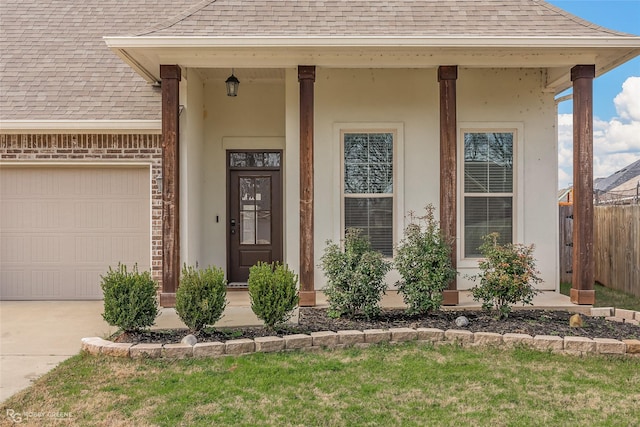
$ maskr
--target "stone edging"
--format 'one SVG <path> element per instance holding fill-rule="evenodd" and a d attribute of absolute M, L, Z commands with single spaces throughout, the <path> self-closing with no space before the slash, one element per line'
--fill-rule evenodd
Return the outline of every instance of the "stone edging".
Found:
<path fill-rule="evenodd" d="M 82 338 L 82 350 L 94 355 L 101 354 L 118 357 L 141 358 L 158 358 L 179 359 L 191 357 L 217 357 L 227 355 L 240 355 L 258 352 L 277 352 L 291 350 L 314 350 L 354 347 L 364 348 L 371 345 L 385 342 L 396 343 L 414 341 L 439 345 L 446 344 L 457 344 L 467 347 L 490 346 L 502 348 L 512 348 L 518 345 L 524 345 L 539 350 L 576 355 L 595 354 L 640 355 L 640 340 L 618 340 L 605 338 L 565 337 L 538 335 L 534 337 L 526 334 L 508 333 L 503 335 L 489 332 L 479 332 L 473 333 L 467 330 L 450 329 L 445 331 L 433 328 L 393 328 L 386 330 L 381 329 L 329 331 L 314 332 L 309 335 L 299 334 L 281 337 L 273 336 L 250 339 L 239 339 L 222 342 L 205 342 L 192 345 L 180 343 L 172 344 L 144 344 L 116 343 L 97 337 Z"/>
<path fill-rule="evenodd" d="M 298 334 L 281 337 L 273 336 L 250 339 L 237 339 L 224 342 L 204 342 L 193 345 L 184 343 L 166 344 L 144 344 L 116 343 L 97 337 L 82 338 L 82 350 L 94 355 L 101 354 L 118 357 L 139 358 L 156 358 L 179 359 L 191 357 L 217 357 L 227 355 L 240 355 L 261 352 L 276 352 L 294 350 L 318 351 L 324 349 L 355 347 L 364 348 L 374 344 L 387 342 L 392 344 L 413 341 L 438 345 L 447 344 L 457 344 L 467 347 L 492 346 L 502 348 L 512 348 L 518 345 L 528 346 L 534 349 L 575 355 L 594 354 L 640 356 L 640 340 L 633 339 L 620 341 L 606 338 L 564 337 L 541 335 L 533 336 L 525 334 L 508 333 L 503 335 L 489 332 L 472 332 L 467 330 L 455 329 L 444 330 L 433 328 L 392 328 L 386 329 L 349 330 L 313 332 L 309 335 L 305 334 Z M 640 312 L 608 308 L 591 308 L 591 317 L 605 317 L 614 321 L 634 323 L 640 321 Z"/>

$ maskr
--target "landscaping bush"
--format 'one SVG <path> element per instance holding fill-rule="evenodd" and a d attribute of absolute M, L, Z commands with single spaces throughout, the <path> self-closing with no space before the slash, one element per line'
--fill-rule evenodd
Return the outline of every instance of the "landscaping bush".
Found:
<path fill-rule="evenodd" d="M 533 298 L 539 291 L 534 288 L 534 284 L 542 281 L 538 276 L 539 272 L 535 268 L 535 260 L 533 256 L 534 245 L 511 244 L 501 245 L 497 242 L 499 236 L 496 232 L 483 237 L 484 243 L 479 247 L 484 259 L 479 262 L 480 274 L 471 277 L 475 280 L 480 278 L 480 285 L 471 289 L 474 301 L 482 301 L 482 309 L 497 310 L 497 318 L 506 319 L 511 311 L 511 304 L 521 303 L 531 305 Z"/>
<path fill-rule="evenodd" d="M 221 318 L 226 305 L 226 283 L 223 270 L 216 267 L 209 267 L 205 269 L 198 270 L 190 266 L 184 265 L 180 281 L 180 285 L 176 293 L 176 312 L 182 320 L 192 331 L 197 332 L 207 325 L 213 325 Z"/>
<path fill-rule="evenodd" d="M 158 306 L 156 298 L 157 286 L 149 272 L 138 272 L 137 265 L 134 266 L 132 271 L 128 271 L 126 265 L 119 264 L 115 271 L 110 266 L 107 274 L 101 277 L 101 286 L 104 298 L 104 309 L 103 318 L 109 324 L 127 332 L 136 331 L 153 325 L 158 312 Z"/>
<path fill-rule="evenodd" d="M 361 235 L 361 230 L 355 229 L 347 229 L 344 241 L 344 251 L 335 243 L 327 240 L 327 246 L 321 260 L 321 265 L 328 280 L 328 284 L 324 291 L 329 303 L 328 315 L 332 317 L 351 316 L 361 312 L 368 319 L 377 316 L 380 310 L 379 303 L 387 287 L 384 277 L 392 265 L 384 260 L 381 253 L 372 249 L 368 239 Z"/>
<path fill-rule="evenodd" d="M 405 238 L 400 243 L 397 248 L 394 264 L 403 279 L 398 282 L 398 289 L 408 307 L 407 310 L 408 314 L 422 314 L 439 309 L 442 303 L 442 292 L 446 289 L 449 282 L 455 278 L 456 273 L 451 264 L 451 246 L 441 232 L 437 222 L 434 217 L 434 205 L 427 205 L 424 216 L 417 217 L 410 213 L 411 222 L 405 229 Z M 424 227 L 419 223 L 423 223 Z"/>
<path fill-rule="evenodd" d="M 258 264 L 251 267 L 248 282 L 248 289 L 251 302 L 251 308 L 258 318 L 264 321 L 266 327 L 272 329 L 275 325 L 286 322 L 292 315 L 294 309 L 298 303 L 298 295 L 297 288 L 298 276 L 288 269 L 288 267 L 279 263 L 271 264 L 259 262 Z"/>

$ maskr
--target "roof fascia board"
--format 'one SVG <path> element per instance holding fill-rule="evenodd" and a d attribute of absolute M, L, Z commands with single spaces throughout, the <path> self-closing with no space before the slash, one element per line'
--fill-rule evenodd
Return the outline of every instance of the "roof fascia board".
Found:
<path fill-rule="evenodd" d="M 0 133 L 11 134 L 36 134 L 59 133 L 88 134 L 96 133 L 117 134 L 139 133 L 152 134 L 161 134 L 161 120 L 2 120 L 0 123 Z"/>
<path fill-rule="evenodd" d="M 546 86 L 547 91 L 558 94 L 572 86 L 570 75 L 570 71 L 561 67 L 554 69 L 550 69 Z M 640 55 L 640 49 L 632 49 L 625 54 L 616 56 L 603 61 L 594 61 L 598 63 L 596 69 L 596 77 L 598 77 L 634 58 Z"/>
<path fill-rule="evenodd" d="M 325 47 L 335 47 L 339 46 L 350 47 L 381 46 L 400 47 L 420 46 L 431 47 L 512 47 L 543 48 L 548 47 L 608 47 L 629 48 L 640 47 L 640 37 L 487 37 L 338 37 L 104 37 L 106 44 L 113 49 L 167 47 L 301 47 L 309 46 Z"/>

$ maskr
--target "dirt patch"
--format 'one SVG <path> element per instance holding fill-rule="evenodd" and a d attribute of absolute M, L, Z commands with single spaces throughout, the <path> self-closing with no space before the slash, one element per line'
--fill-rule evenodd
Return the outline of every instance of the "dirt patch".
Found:
<path fill-rule="evenodd" d="M 424 316 L 409 316 L 401 309 L 385 309 L 375 320 L 367 320 L 361 317 L 333 319 L 327 316 L 327 310 L 323 308 L 300 308 L 299 325 L 289 325 L 271 330 L 261 327 L 227 328 L 206 328 L 196 335 L 199 342 L 224 341 L 233 339 L 269 336 L 281 336 L 300 333 L 307 334 L 316 331 L 361 330 L 378 328 L 385 329 L 396 327 L 454 329 L 464 329 L 474 332 L 521 333 L 530 335 L 577 336 L 592 338 L 640 339 L 640 326 L 583 316 L 583 327 L 569 327 L 569 318 L 573 314 L 565 311 L 531 310 L 521 310 L 512 312 L 507 320 L 495 320 L 490 313 L 482 311 L 441 311 Z M 131 334 L 122 334 L 111 338 L 118 342 L 141 343 L 178 343 L 188 332 L 185 328 L 156 331 L 147 331 Z M 460 316 L 466 316 L 470 323 L 464 328 L 456 326 L 455 319 Z"/>

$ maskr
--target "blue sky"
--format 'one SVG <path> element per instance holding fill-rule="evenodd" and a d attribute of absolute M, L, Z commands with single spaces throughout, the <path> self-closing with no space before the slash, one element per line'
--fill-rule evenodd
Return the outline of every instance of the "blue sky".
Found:
<path fill-rule="evenodd" d="M 640 158 L 640 120 L 637 109 L 640 105 L 640 58 L 636 58 L 594 80 L 594 178 L 607 176 Z M 550 3 L 586 20 L 614 30 L 640 35 L 640 0 L 546 0 Z M 559 105 L 559 187 L 562 188 L 571 183 L 571 142 L 566 139 L 571 135 L 570 130 L 572 104 L 570 100 Z"/>

